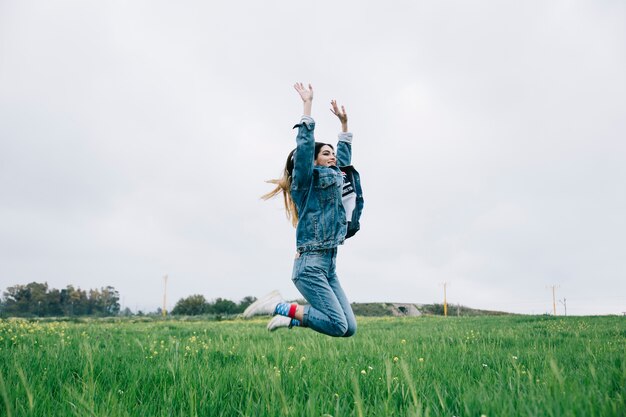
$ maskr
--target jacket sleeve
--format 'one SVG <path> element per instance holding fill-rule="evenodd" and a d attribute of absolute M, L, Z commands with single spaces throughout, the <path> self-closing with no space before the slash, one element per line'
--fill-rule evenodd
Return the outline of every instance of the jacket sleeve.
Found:
<path fill-rule="evenodd" d="M 298 129 L 298 133 L 296 139 L 297 147 L 294 156 L 294 168 L 292 176 L 292 188 L 297 190 L 300 189 L 305 189 L 309 187 L 312 180 L 314 161 L 314 154 L 315 142 L 314 135 L 315 121 L 309 116 L 303 116 L 300 122 L 293 127 Z"/>
<path fill-rule="evenodd" d="M 348 132 L 342 132 L 338 134 L 339 140 L 337 147 L 337 158 L 339 166 L 346 166 L 351 165 L 351 156 L 352 152 L 351 147 L 352 137 L 352 133 Z"/>

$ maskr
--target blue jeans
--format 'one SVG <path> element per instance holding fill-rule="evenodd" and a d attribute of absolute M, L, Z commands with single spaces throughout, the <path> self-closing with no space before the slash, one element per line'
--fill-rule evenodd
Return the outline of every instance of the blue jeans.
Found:
<path fill-rule="evenodd" d="M 292 280 L 297 288 L 310 305 L 304 306 L 303 325 L 323 334 L 338 337 L 348 337 L 355 334 L 357 325 L 355 317 L 349 302 L 339 282 L 336 272 L 336 260 L 337 248 L 302 252 L 294 261 Z"/>

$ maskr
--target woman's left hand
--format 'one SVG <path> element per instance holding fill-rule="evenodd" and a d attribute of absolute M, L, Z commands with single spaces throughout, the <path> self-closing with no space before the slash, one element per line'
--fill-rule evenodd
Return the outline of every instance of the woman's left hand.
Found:
<path fill-rule="evenodd" d="M 335 100 L 331 100 L 331 105 L 332 107 L 331 112 L 337 116 L 341 122 L 342 123 L 347 123 L 347 114 L 343 105 L 341 106 L 341 110 L 339 110 L 337 103 Z"/>
<path fill-rule="evenodd" d="M 341 109 L 340 111 L 336 101 L 337 100 L 331 100 L 331 112 L 337 116 L 340 121 L 342 125 L 342 130 L 347 133 L 347 125 L 348 119 L 347 114 L 343 105 L 342 104 Z"/>

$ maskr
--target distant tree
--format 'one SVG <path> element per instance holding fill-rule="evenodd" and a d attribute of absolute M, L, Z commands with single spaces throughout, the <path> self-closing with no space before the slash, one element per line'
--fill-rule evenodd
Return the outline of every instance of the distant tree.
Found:
<path fill-rule="evenodd" d="M 87 315 L 94 315 L 96 314 L 101 315 L 101 295 L 98 289 L 91 289 L 88 291 L 87 304 Z"/>
<path fill-rule="evenodd" d="M 40 317 L 47 315 L 47 303 L 48 283 L 43 283 L 31 282 L 26 286 L 30 293 L 30 313 Z"/>
<path fill-rule="evenodd" d="M 183 298 L 178 301 L 175 306 L 171 313 L 174 315 L 195 315 L 204 314 L 208 312 L 208 303 L 203 295 L 195 294 L 197 295 L 192 295 L 186 298 Z"/>
<path fill-rule="evenodd" d="M 120 314 L 122 316 L 129 317 L 133 315 L 131 310 L 129 310 L 131 309 L 127 307 L 121 311 Z"/>
<path fill-rule="evenodd" d="M 69 297 L 69 315 L 85 315 L 90 314 L 90 309 L 88 296 L 86 291 L 79 288 L 75 289 L 72 285 L 68 285 Z"/>
<path fill-rule="evenodd" d="M 214 302 L 210 304 L 210 312 L 216 314 L 235 314 L 238 312 L 238 308 L 237 304 L 232 301 L 227 299 L 217 298 Z"/>
<path fill-rule="evenodd" d="M 47 315 L 48 309 L 48 301 L 47 297 L 48 287 L 47 283 L 40 283 L 32 282 L 26 285 L 16 285 L 8 288 L 3 292 L 4 302 L 4 311 L 6 315 L 29 316 L 43 316 Z"/>
<path fill-rule="evenodd" d="M 111 285 L 100 289 L 93 289 L 89 291 L 88 304 L 88 313 L 93 315 L 108 316 L 117 315 L 120 309 L 119 300 L 119 294 Z"/>
<path fill-rule="evenodd" d="M 63 316 L 63 311 L 61 301 L 61 292 L 57 289 L 51 289 L 46 296 L 47 310 L 47 316 Z"/>
<path fill-rule="evenodd" d="M 10 316 L 15 315 L 28 315 L 31 311 L 31 291 L 26 285 L 16 285 L 7 288 L 3 293 L 4 303 L 4 313 Z"/>

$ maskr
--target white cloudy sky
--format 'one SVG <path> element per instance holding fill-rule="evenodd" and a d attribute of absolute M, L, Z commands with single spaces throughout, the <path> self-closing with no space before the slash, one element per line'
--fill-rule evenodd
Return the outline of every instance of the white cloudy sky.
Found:
<path fill-rule="evenodd" d="M 474 307 L 528 313 L 552 311 L 551 285 L 558 285 L 557 298 L 566 300 L 569 314 L 621 314 L 626 308 L 626 2 L 616 0 L 586 1 L 299 1 L 36 1 L 0 0 L 0 289 L 37 280 L 59 289 L 70 283 L 86 289 L 111 285 L 120 291 L 124 308 L 154 310 L 162 303 L 163 276 L 168 273 L 168 308 L 181 297 L 195 294 L 236 300 L 277 288 L 288 298 L 299 297 L 290 280 L 295 234 L 281 210 L 281 201 L 261 202 L 258 197 L 270 188 L 262 181 L 278 176 L 295 139 L 291 128 L 301 115 L 301 101 L 292 87 L 295 81 L 312 82 L 316 93 L 314 106 L 317 140 L 335 141 L 339 126 L 327 104 L 334 98 L 347 107 L 354 136 L 354 162 L 362 177 L 366 202 L 361 231 L 339 250 L 338 269 L 345 289 L 352 301 L 442 302 L 444 282 L 448 282 L 448 301 Z"/>

